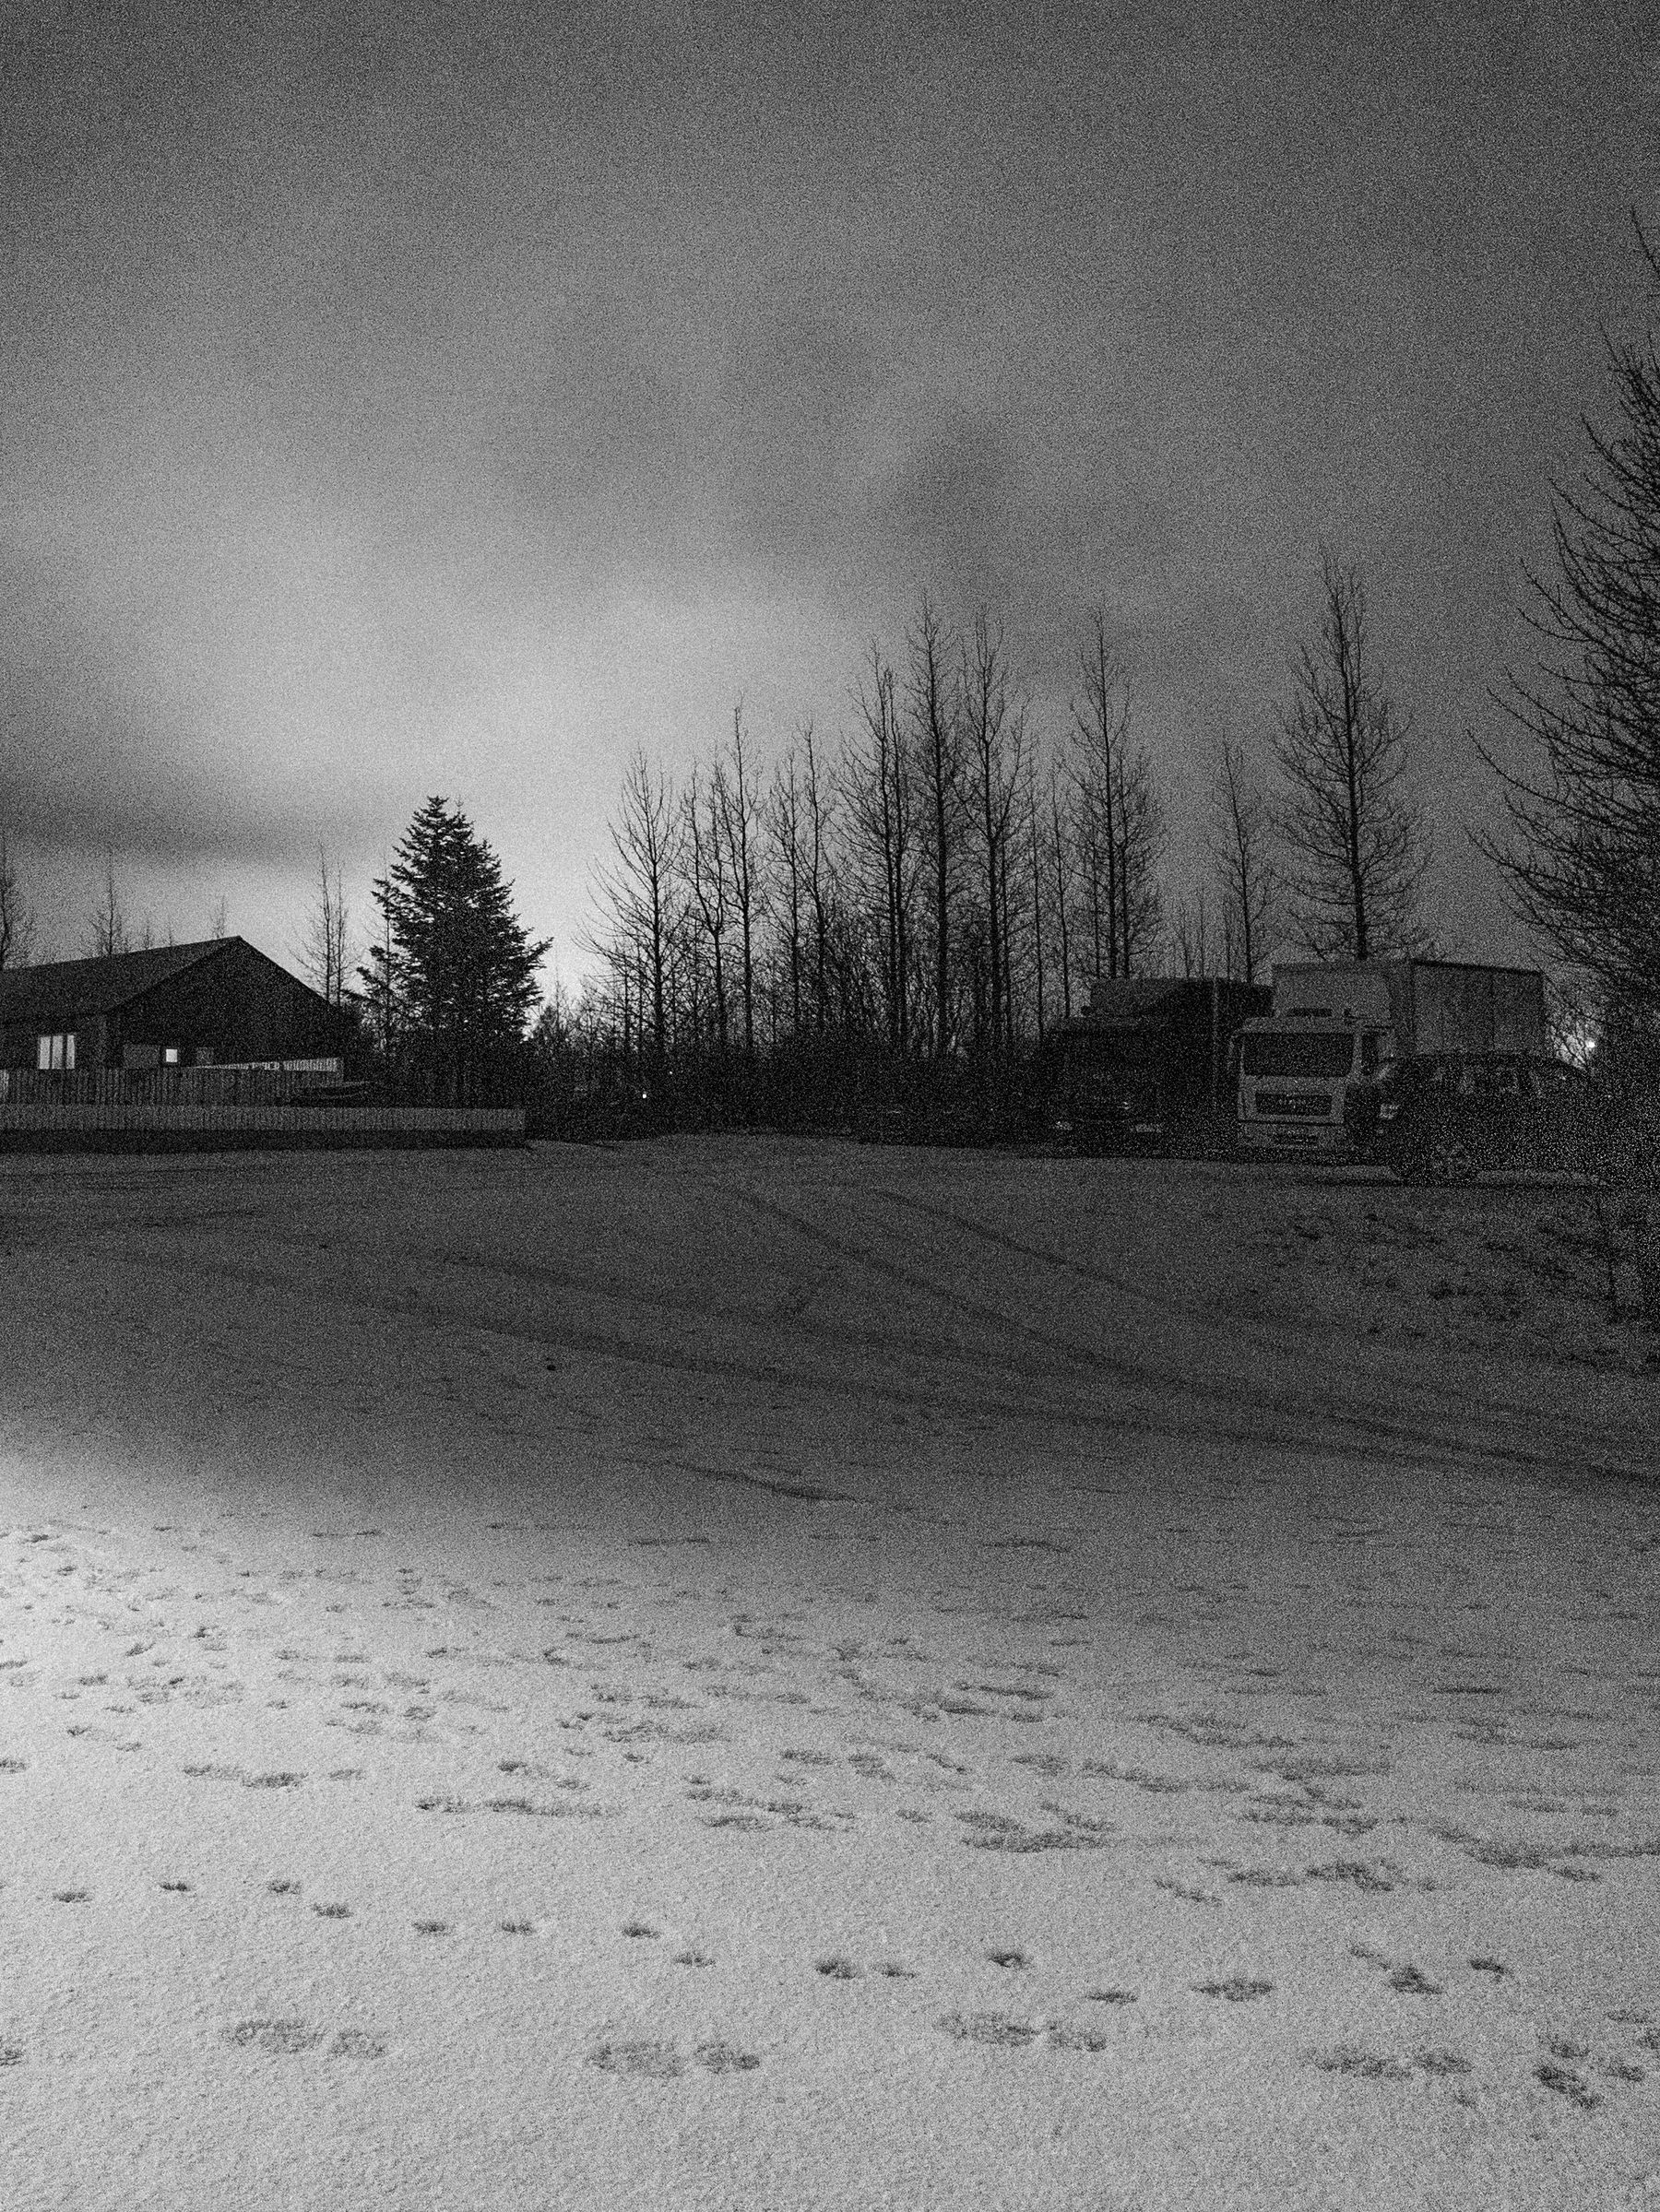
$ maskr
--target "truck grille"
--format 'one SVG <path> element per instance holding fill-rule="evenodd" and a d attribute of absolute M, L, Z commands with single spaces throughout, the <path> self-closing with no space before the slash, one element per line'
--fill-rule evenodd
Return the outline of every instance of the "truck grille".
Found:
<path fill-rule="evenodd" d="M 1255 1094 L 1256 1111 L 1262 1115 L 1284 1118 L 1330 1118 L 1332 1101 L 1330 1093 L 1288 1094 L 1258 1090 Z"/>

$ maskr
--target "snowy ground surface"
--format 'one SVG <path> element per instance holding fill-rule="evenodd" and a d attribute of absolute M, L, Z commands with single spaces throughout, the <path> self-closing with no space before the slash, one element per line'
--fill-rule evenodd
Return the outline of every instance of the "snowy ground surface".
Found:
<path fill-rule="evenodd" d="M 11 2212 L 315 2207 L 1654 2206 L 1660 2204 L 1659 1378 L 1630 1322 L 1612 1323 L 1576 1194 L 1515 1188 L 1439 1193 L 1224 1168 L 933 1154 L 757 1139 L 504 1154 L 0 1161 L 0 2197 Z"/>

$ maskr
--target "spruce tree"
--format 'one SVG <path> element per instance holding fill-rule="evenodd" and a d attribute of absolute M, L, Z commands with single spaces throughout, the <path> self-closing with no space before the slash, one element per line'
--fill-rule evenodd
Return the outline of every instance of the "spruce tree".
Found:
<path fill-rule="evenodd" d="M 458 807 L 433 796 L 419 810 L 373 893 L 384 925 L 361 974 L 377 1026 L 389 1042 L 392 1072 L 404 1085 L 433 1103 L 465 1105 L 509 1095 L 517 1086 L 525 1029 L 540 998 L 534 974 L 551 940 L 533 943 L 516 915 L 496 856 Z"/>

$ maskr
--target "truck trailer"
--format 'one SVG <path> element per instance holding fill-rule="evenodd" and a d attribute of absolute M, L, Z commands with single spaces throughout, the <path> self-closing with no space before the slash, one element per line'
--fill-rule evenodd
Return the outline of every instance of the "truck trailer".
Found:
<path fill-rule="evenodd" d="M 1402 959 L 1378 962 L 1278 964 L 1275 967 L 1272 1012 L 1245 1023 L 1239 1057 L 1238 1110 L 1239 1143 L 1248 1151 L 1349 1156 L 1369 1150 L 1377 1135 L 1380 1105 L 1392 1072 L 1409 1063 L 1452 1059 L 1469 1066 L 1547 1060 L 1543 976 L 1537 971 L 1456 962 Z"/>
<path fill-rule="evenodd" d="M 1097 978 L 1086 1012 L 1059 1026 L 1048 1044 L 1048 1117 L 1052 1135 L 1080 1151 L 1163 1150 L 1220 1118 L 1225 1130 L 1233 1111 L 1232 1051 L 1240 1025 L 1273 1004 L 1270 988 L 1215 977 L 1161 978 Z"/>

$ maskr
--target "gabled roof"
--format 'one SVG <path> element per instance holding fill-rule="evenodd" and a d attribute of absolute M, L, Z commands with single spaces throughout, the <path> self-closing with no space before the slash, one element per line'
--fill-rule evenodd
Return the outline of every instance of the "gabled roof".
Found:
<path fill-rule="evenodd" d="M 0 970 L 0 1024 L 57 1026 L 110 1013 L 141 997 L 160 984 L 218 955 L 243 940 L 228 938 L 156 948 L 97 958 Z"/>

